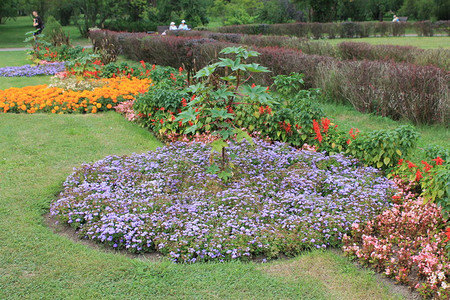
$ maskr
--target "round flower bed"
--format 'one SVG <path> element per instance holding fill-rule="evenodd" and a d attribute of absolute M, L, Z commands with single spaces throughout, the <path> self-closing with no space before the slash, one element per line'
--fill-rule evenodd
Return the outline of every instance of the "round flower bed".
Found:
<path fill-rule="evenodd" d="M 232 179 L 225 183 L 215 174 L 205 172 L 212 160 L 220 158 L 212 156 L 210 147 L 200 144 L 177 143 L 143 154 L 135 154 L 128 157 L 109 156 L 100 161 L 80 167 L 67 179 L 60 197 L 51 206 L 51 214 L 78 229 L 80 237 L 106 243 L 115 248 L 139 252 L 157 251 L 178 262 L 190 262 L 212 260 L 247 259 L 257 257 L 275 258 L 281 254 L 292 256 L 305 249 L 342 245 L 342 236 L 349 231 L 352 223 L 365 221 L 373 218 L 388 206 L 393 193 L 393 184 L 372 168 L 362 167 L 356 162 L 340 155 L 326 156 L 320 153 L 297 150 L 281 143 L 271 144 L 257 140 L 255 147 L 244 143 L 232 145 L 227 149 L 234 172 Z"/>

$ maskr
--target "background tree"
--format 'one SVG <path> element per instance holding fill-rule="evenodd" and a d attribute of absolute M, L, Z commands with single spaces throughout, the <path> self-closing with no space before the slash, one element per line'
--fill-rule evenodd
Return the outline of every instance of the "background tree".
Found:
<path fill-rule="evenodd" d="M 0 24 L 1 24 L 5 23 L 8 18 L 13 18 L 17 16 L 18 10 L 17 4 L 16 1 L 12 0 L 4 0 L 0 1 Z"/>

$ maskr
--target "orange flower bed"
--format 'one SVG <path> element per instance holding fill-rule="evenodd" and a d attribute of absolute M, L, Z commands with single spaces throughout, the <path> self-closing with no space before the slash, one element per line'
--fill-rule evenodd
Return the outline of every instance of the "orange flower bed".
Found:
<path fill-rule="evenodd" d="M 126 78 L 122 77 L 121 78 L 101 79 L 106 83 L 102 86 L 91 90 L 78 91 L 66 90 L 56 87 L 48 87 L 47 85 L 31 86 L 20 88 L 11 88 L 4 90 L 0 90 L 0 112 L 12 112 L 17 113 L 21 112 L 32 113 L 40 112 L 63 113 L 95 113 L 112 109 L 118 102 L 129 100 L 133 100 L 135 95 L 146 92 L 151 85 L 151 79 Z"/>

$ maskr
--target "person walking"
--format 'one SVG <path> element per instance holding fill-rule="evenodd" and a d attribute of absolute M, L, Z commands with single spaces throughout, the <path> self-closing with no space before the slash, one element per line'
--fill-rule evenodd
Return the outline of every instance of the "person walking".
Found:
<path fill-rule="evenodd" d="M 37 11 L 33 11 L 32 13 L 34 18 L 33 21 L 33 26 L 35 27 L 35 31 L 33 34 L 34 39 L 35 41 L 37 40 L 37 36 L 42 33 L 43 29 L 44 29 L 44 25 L 42 19 L 38 14 Z"/>

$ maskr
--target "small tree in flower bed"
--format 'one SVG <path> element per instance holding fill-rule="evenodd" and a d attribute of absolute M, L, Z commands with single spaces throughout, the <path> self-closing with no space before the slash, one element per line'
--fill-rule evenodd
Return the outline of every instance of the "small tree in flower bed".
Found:
<path fill-rule="evenodd" d="M 200 128 L 210 131 L 220 138 L 212 143 L 212 148 L 222 154 L 220 169 L 215 163 L 211 165 L 210 172 L 219 172 L 220 178 L 227 178 L 232 176 L 231 165 L 226 164 L 226 148 L 230 139 L 236 137 L 239 141 L 245 138 L 251 140 L 248 134 L 236 125 L 235 120 L 235 111 L 239 105 L 263 105 L 270 107 L 274 102 L 265 87 L 247 84 L 252 77 L 251 73 L 270 71 L 256 63 L 244 63 L 249 58 L 259 56 L 258 52 L 248 50 L 242 47 L 229 47 L 222 50 L 220 54 L 232 54 L 235 58 L 220 58 L 219 62 L 210 65 L 198 71 L 195 77 L 198 82 L 187 89 L 193 96 L 186 105 L 186 109 L 179 114 L 175 120 L 189 125 L 185 133 L 194 133 Z"/>

